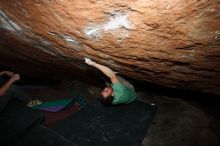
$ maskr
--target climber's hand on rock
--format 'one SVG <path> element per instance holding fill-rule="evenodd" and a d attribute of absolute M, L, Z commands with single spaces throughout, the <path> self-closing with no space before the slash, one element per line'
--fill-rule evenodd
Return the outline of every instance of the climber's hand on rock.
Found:
<path fill-rule="evenodd" d="M 92 66 L 93 65 L 96 63 L 90 60 L 92 59 L 87 58 L 83 58 L 85 59 L 85 63 Z"/>

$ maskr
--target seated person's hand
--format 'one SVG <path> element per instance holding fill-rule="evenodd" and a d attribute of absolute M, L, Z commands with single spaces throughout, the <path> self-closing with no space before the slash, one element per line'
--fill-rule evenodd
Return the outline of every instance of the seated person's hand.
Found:
<path fill-rule="evenodd" d="M 16 73 L 14 73 L 10 71 L 4 71 L 5 74 L 11 77 L 15 74 Z"/>
<path fill-rule="evenodd" d="M 85 59 L 85 63 L 89 65 L 94 65 L 96 63 L 90 60 L 92 59 L 87 58 L 83 58 Z"/>
<path fill-rule="evenodd" d="M 20 79 L 20 75 L 18 74 L 14 74 L 13 76 L 12 74 L 11 80 L 15 82 L 16 81 Z"/>

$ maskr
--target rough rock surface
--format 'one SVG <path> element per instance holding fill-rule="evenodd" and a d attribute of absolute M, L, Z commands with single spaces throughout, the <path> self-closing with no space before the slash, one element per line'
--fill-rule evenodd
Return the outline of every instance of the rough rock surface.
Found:
<path fill-rule="evenodd" d="M 220 5 L 220 0 L 33 0 L 29 1 L 25 0 L 0 0 L 0 58 L 1 64 L 9 67 L 16 66 L 17 70 L 26 73 L 39 74 L 45 72 L 52 74 L 58 73 L 62 74 L 73 73 L 80 75 L 87 72 L 88 68 L 83 62 L 83 57 L 88 57 L 100 63 L 108 66 L 119 72 L 120 74 L 129 76 L 135 79 L 170 87 L 194 90 L 217 94 L 220 94 Z"/>

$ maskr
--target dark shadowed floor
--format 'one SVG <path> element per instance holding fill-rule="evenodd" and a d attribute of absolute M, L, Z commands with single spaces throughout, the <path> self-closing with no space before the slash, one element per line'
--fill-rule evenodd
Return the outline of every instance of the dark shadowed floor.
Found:
<path fill-rule="evenodd" d="M 211 97 L 202 97 L 203 99 L 210 98 L 206 101 L 210 101 L 205 103 L 205 100 L 200 100 L 200 94 L 195 94 L 190 96 L 191 100 L 189 99 L 187 94 L 182 95 L 180 92 L 179 98 L 177 94 L 170 96 L 169 95 L 157 92 L 149 91 L 143 88 L 139 89 L 138 87 L 137 92 L 138 96 L 138 100 L 148 103 L 154 104 L 158 106 L 158 110 L 148 132 L 143 140 L 143 145 L 146 146 L 220 146 L 220 126 L 219 113 L 220 109 L 218 106 L 217 100 L 213 99 L 213 103 Z M 75 80 L 76 81 L 65 81 L 58 83 L 47 85 L 39 85 L 24 86 L 25 90 L 35 97 L 39 98 L 44 101 L 66 98 L 67 94 L 67 89 L 69 85 L 73 86 L 78 93 L 84 97 L 90 102 L 99 97 L 100 96 L 101 86 L 93 85 L 85 83 L 84 82 Z"/>

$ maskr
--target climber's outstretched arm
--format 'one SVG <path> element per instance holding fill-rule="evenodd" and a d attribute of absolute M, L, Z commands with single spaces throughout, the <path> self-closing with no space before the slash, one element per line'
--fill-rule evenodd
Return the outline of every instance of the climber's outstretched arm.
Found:
<path fill-rule="evenodd" d="M 98 69 L 102 72 L 108 77 L 109 77 L 112 83 L 118 83 L 119 82 L 115 73 L 109 68 L 105 66 L 92 61 L 90 59 L 86 58 L 85 59 L 85 63 L 87 63 L 89 65 L 93 66 Z"/>

